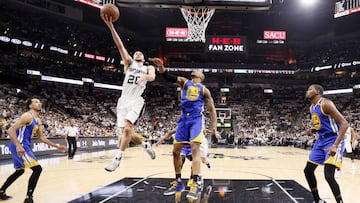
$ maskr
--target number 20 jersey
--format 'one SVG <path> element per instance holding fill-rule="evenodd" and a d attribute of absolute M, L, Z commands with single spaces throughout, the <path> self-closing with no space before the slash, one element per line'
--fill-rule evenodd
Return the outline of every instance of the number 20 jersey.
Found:
<path fill-rule="evenodd" d="M 121 97 L 125 96 L 126 97 L 141 97 L 146 87 L 146 85 L 147 81 L 144 81 L 138 84 L 137 85 L 137 80 L 143 75 L 147 75 L 148 73 L 148 67 L 146 66 L 140 66 L 135 62 L 133 62 L 128 68 L 125 74 L 125 76 L 122 87 L 122 92 Z"/>

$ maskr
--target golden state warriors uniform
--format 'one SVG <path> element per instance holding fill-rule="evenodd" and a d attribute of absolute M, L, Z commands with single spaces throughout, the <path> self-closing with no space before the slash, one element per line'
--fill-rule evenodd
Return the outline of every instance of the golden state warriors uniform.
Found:
<path fill-rule="evenodd" d="M 182 114 L 178 122 L 174 143 L 184 143 L 197 142 L 201 143 L 203 135 L 203 128 L 204 118 L 203 114 L 204 108 L 204 90 L 205 86 L 201 84 L 195 84 L 189 79 L 185 84 L 181 94 L 181 106 Z"/>
<path fill-rule="evenodd" d="M 32 122 L 28 125 L 18 129 L 16 133 L 17 139 L 23 147 L 25 151 L 25 155 L 23 157 L 19 157 L 17 153 L 15 144 L 11 141 L 8 146 L 11 152 L 14 163 L 14 168 L 16 169 L 29 168 L 39 165 L 35 156 L 32 152 L 31 149 L 31 137 L 35 135 L 37 132 L 39 128 L 39 126 L 38 122 L 34 116 L 32 117 Z"/>
<path fill-rule="evenodd" d="M 342 158 L 344 149 L 344 139 L 340 144 L 337 152 L 334 156 L 330 156 L 328 152 L 328 148 L 332 146 L 337 138 L 339 129 L 339 124 L 335 122 L 335 120 L 328 115 L 323 112 L 322 105 L 325 99 L 321 97 L 316 105 L 311 105 L 310 110 L 313 127 L 317 130 L 318 134 L 318 138 L 315 143 L 309 157 L 309 160 L 317 164 L 330 164 L 334 165 L 339 168 L 341 167 Z"/>
<path fill-rule="evenodd" d="M 202 141 L 200 147 L 200 157 L 202 157 L 206 158 L 208 153 L 208 141 L 205 135 L 203 135 Z M 186 145 L 182 147 L 181 154 L 187 156 L 191 155 L 192 154 L 191 147 L 190 145 Z"/>
<path fill-rule="evenodd" d="M 143 75 L 148 75 L 148 66 L 139 66 L 137 63 L 133 62 L 128 68 L 126 72 L 122 87 L 122 92 L 121 96 L 118 100 L 117 107 L 117 127 L 125 127 L 125 121 L 128 120 L 134 124 L 138 118 L 144 105 L 144 99 L 141 97 L 145 89 L 147 81 L 144 81 L 139 84 L 137 82 L 139 78 Z"/>

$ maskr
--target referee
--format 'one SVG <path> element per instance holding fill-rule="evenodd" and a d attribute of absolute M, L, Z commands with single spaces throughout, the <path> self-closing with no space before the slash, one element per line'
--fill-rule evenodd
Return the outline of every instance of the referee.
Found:
<path fill-rule="evenodd" d="M 74 125 L 75 122 L 72 118 L 70 121 L 70 126 L 67 126 L 65 129 L 65 140 L 68 144 L 68 159 L 73 159 L 74 156 L 77 149 L 77 145 L 76 142 L 78 138 L 79 134 L 79 132 L 78 128 Z"/>

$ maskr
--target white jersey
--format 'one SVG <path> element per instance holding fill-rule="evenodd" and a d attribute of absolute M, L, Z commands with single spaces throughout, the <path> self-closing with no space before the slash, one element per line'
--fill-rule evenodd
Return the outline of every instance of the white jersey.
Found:
<path fill-rule="evenodd" d="M 143 75 L 147 75 L 148 73 L 148 67 L 146 66 L 141 66 L 141 67 L 135 62 L 133 62 L 128 68 L 125 74 L 125 76 L 122 87 L 122 92 L 121 97 L 127 96 L 136 97 L 141 97 L 146 87 L 146 85 L 147 81 L 144 81 L 139 84 L 137 84 L 137 80 Z"/>

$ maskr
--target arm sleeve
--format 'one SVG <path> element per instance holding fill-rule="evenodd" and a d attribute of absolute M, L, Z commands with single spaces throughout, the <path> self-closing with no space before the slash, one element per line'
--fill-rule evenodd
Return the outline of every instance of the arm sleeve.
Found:
<path fill-rule="evenodd" d="M 166 70 L 165 72 L 161 74 L 164 78 L 170 82 L 175 83 L 177 82 L 177 76 L 174 75 L 170 73 Z"/>

